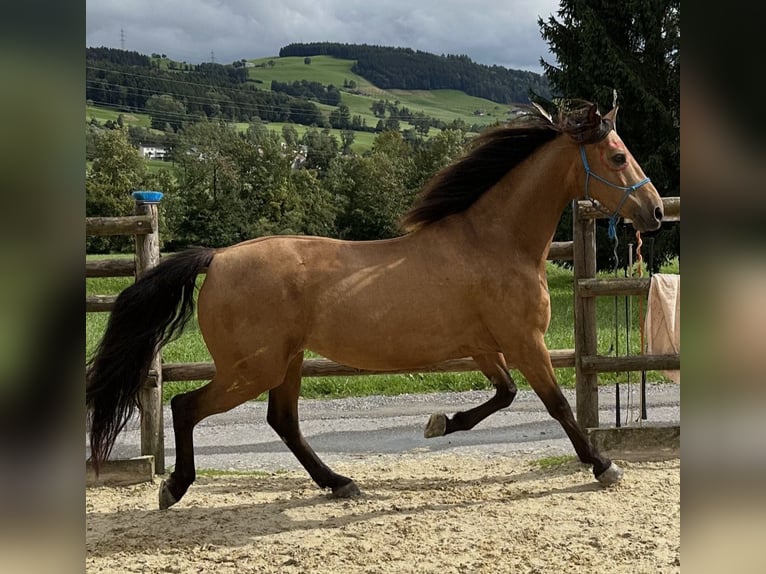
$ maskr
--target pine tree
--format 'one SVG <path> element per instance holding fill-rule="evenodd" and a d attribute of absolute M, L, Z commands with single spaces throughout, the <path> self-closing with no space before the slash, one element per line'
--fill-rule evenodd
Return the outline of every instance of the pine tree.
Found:
<path fill-rule="evenodd" d="M 612 108 L 613 90 L 617 90 L 619 110 L 617 122 L 618 131 L 662 196 L 680 196 L 680 0 L 562 0 L 556 17 L 538 20 L 542 35 L 557 60 L 557 65 L 540 60 L 555 96 L 590 100 L 597 103 L 603 113 Z M 655 247 L 655 266 L 680 253 L 680 224 L 665 224 Z M 556 239 L 571 238 L 571 215 L 564 214 Z M 599 267 L 604 266 L 603 253 L 612 256 L 605 236 L 599 239 Z"/>

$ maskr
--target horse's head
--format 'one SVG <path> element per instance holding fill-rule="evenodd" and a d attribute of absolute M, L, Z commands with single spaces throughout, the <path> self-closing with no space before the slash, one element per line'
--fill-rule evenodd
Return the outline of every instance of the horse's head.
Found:
<path fill-rule="evenodd" d="M 585 198 L 596 200 L 612 212 L 612 223 L 618 215 L 631 220 L 635 228 L 640 231 L 653 231 L 660 227 L 663 216 L 663 206 L 662 201 L 656 189 L 617 133 L 615 127 L 617 108 L 612 109 L 609 113 L 602 117 L 598 112 L 595 105 L 590 105 L 575 122 L 570 122 L 570 129 L 565 129 L 574 140 L 580 144 L 580 159 L 582 160 Z"/>

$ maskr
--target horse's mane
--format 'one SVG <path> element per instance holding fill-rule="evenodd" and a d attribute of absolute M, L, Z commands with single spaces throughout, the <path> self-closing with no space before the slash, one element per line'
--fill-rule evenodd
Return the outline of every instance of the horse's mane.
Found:
<path fill-rule="evenodd" d="M 506 125 L 488 129 L 472 141 L 467 152 L 460 158 L 441 170 L 426 183 L 414 205 L 402 218 L 401 228 L 406 231 L 412 231 L 467 209 L 507 173 L 543 145 L 564 132 L 579 143 L 593 143 L 605 137 L 613 126 L 608 120 L 601 118 L 594 105 L 580 100 L 558 102 L 555 119 L 537 104 L 518 106 L 515 119 Z"/>

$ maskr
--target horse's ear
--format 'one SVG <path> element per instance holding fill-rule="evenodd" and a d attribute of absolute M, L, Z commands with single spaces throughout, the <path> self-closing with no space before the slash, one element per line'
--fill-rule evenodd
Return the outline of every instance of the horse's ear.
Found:
<path fill-rule="evenodd" d="M 607 113 L 604 117 L 606 119 L 612 122 L 613 125 L 616 125 L 616 118 L 619 107 L 620 106 L 615 106 L 614 108 Z"/>
<path fill-rule="evenodd" d="M 601 115 L 596 104 L 591 104 L 588 110 L 588 119 L 587 123 L 591 126 L 596 126 L 600 125 L 601 121 Z"/>

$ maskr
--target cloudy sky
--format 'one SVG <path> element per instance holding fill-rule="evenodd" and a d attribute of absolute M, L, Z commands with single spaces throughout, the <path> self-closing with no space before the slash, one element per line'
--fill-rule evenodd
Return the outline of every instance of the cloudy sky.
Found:
<path fill-rule="evenodd" d="M 219 63 L 230 63 L 238 59 L 276 56 L 281 47 L 290 43 L 324 41 L 405 47 L 437 54 L 465 54 L 478 63 L 541 72 L 540 57 L 551 63 L 555 62 L 540 34 L 537 19 L 555 15 L 560 2 L 552 0 L 486 0 L 479 3 L 459 0 L 86 0 L 86 46 L 122 47 L 121 30 L 124 35 L 124 48 L 145 54 L 163 53 L 172 59 L 194 63 L 213 60 Z"/>

